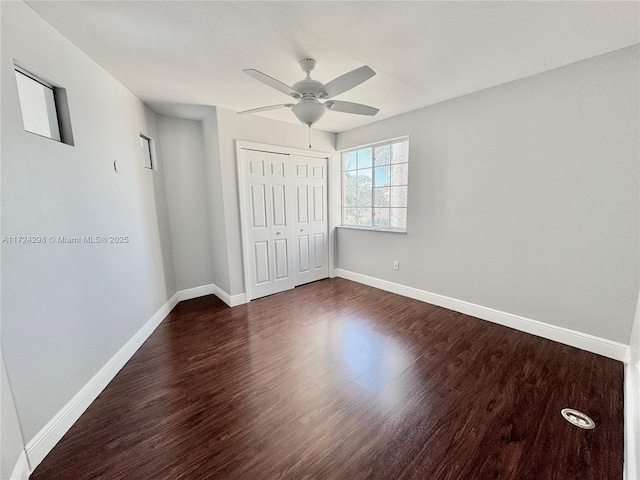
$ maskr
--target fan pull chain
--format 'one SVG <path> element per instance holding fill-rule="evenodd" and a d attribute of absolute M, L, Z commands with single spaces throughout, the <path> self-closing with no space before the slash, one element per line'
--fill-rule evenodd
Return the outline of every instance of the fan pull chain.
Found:
<path fill-rule="evenodd" d="M 310 124 L 308 128 L 309 140 L 309 149 L 313 148 L 312 147 L 311 142 L 311 126 Z"/>

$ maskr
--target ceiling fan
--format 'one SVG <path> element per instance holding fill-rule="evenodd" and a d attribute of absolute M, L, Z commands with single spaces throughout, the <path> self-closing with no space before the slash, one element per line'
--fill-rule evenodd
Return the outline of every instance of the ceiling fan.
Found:
<path fill-rule="evenodd" d="M 283 108 L 291 108 L 295 116 L 304 124 L 310 127 L 322 117 L 326 110 L 355 114 L 373 116 L 378 113 L 379 109 L 369 106 L 356 103 L 336 100 L 331 99 L 357 86 L 375 75 L 375 71 L 365 65 L 343 75 L 325 84 L 311 78 L 309 73 L 315 69 L 316 61 L 310 58 L 304 58 L 299 63 L 301 68 L 306 74 L 306 78 L 296 83 L 291 87 L 255 69 L 245 69 L 243 72 L 273 88 L 292 97 L 298 101 L 297 103 L 287 103 L 257 108 L 238 112 L 238 114 L 247 114 Z M 319 100 L 328 100 L 323 103 Z"/>

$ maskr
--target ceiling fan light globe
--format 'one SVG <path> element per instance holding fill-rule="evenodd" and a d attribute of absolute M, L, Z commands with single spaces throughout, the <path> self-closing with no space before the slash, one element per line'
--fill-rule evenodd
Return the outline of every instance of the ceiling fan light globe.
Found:
<path fill-rule="evenodd" d="M 324 114 L 326 110 L 323 104 L 316 102 L 302 102 L 292 106 L 292 111 L 301 123 L 310 126 L 318 121 Z"/>

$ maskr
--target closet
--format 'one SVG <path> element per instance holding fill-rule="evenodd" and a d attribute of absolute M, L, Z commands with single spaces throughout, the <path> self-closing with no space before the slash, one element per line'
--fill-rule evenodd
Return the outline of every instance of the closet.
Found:
<path fill-rule="evenodd" d="M 306 283 L 328 277 L 327 163 L 327 158 L 240 148 L 239 176 L 242 199 L 241 203 L 246 287 L 249 300 L 284 291 Z"/>

